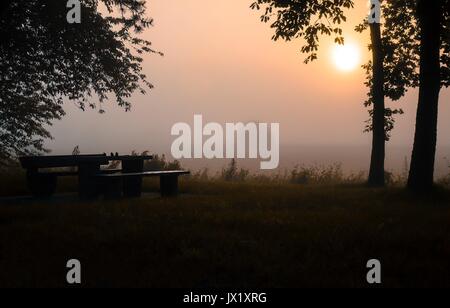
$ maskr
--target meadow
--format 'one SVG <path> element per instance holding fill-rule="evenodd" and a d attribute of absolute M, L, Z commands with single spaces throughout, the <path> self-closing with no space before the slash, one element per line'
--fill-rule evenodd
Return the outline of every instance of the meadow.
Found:
<path fill-rule="evenodd" d="M 369 287 L 366 281 L 366 264 L 369 259 L 380 259 L 382 266 L 382 287 L 450 287 L 450 191 L 442 186 L 429 196 L 417 196 L 395 185 L 384 189 L 372 189 L 353 181 L 265 181 L 255 178 L 238 181 L 229 181 L 219 178 L 202 178 L 200 174 L 183 180 L 180 184 L 182 194 L 176 198 L 162 199 L 157 195 L 158 183 L 153 180 L 145 180 L 145 196 L 140 199 L 102 200 L 81 203 L 71 192 L 75 191 L 76 180 L 68 178 L 60 184 L 60 195 L 52 200 L 31 200 L 5 197 L 26 194 L 23 175 L 17 173 L 1 177 L 0 204 L 0 287 L 66 287 L 66 263 L 70 258 L 80 259 L 82 266 L 82 286 L 91 287 Z"/>

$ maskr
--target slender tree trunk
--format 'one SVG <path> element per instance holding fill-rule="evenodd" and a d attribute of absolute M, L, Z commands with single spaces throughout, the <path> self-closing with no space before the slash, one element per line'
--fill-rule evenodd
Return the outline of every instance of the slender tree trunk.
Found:
<path fill-rule="evenodd" d="M 384 55 L 381 37 L 381 27 L 379 23 L 373 23 L 370 25 L 372 46 L 373 64 L 373 85 L 372 89 L 373 103 L 373 113 L 372 117 L 373 131 L 372 149 L 370 169 L 368 182 L 370 186 L 381 187 L 385 185 L 385 172 L 384 168 L 385 164 L 385 112 L 384 89 L 384 71 L 383 67 Z"/>
<path fill-rule="evenodd" d="M 435 0 L 431 1 L 419 0 L 417 9 L 418 13 L 419 25 L 421 29 L 420 72 L 420 80 L 419 99 L 417 112 L 415 136 L 410 171 L 408 182 L 408 188 L 417 191 L 429 191 L 433 186 L 437 134 L 438 106 L 441 79 L 440 76 L 440 37 L 442 4 L 441 0 Z"/>

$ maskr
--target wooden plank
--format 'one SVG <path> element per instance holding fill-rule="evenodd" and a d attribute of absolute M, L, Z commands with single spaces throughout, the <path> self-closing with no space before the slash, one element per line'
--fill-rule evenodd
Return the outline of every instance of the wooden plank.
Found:
<path fill-rule="evenodd" d="M 23 167 L 28 169 L 31 168 L 46 168 L 69 167 L 77 166 L 83 164 L 97 163 L 101 165 L 105 165 L 109 164 L 109 158 L 104 154 L 93 154 L 89 155 L 71 155 L 49 156 L 40 156 L 20 157 L 19 159 Z"/>
<path fill-rule="evenodd" d="M 78 176 L 80 172 L 76 171 L 53 171 L 49 170 L 51 171 L 41 171 L 37 173 L 41 174 L 45 174 L 52 175 L 59 177 L 60 175 L 61 177 L 68 176 Z M 122 171 L 122 169 L 102 169 L 104 170 L 100 170 L 100 174 L 112 174 L 117 173 Z"/>
<path fill-rule="evenodd" d="M 24 168 L 48 168 L 65 167 L 78 166 L 79 164 L 92 163 L 99 163 L 102 165 L 107 165 L 111 161 L 126 161 L 141 160 L 141 161 L 153 159 L 153 156 L 128 156 L 124 155 L 114 156 L 108 156 L 105 154 L 88 154 L 86 155 L 66 155 L 44 156 L 36 156 L 20 157 L 19 159 L 21 163 Z"/>
<path fill-rule="evenodd" d="M 109 159 L 113 161 L 118 161 L 135 160 L 141 160 L 143 161 L 148 160 L 152 160 L 153 158 L 153 156 L 134 156 L 120 155 L 118 156 L 108 156 Z"/>
<path fill-rule="evenodd" d="M 152 176 L 173 175 L 185 175 L 190 174 L 190 171 L 179 170 L 175 170 L 173 171 L 157 171 L 141 172 L 129 173 L 125 173 L 105 174 L 100 174 L 94 176 L 96 177 L 123 177 L 144 176 Z"/>
<path fill-rule="evenodd" d="M 53 175 L 58 177 L 63 176 L 77 176 L 78 174 L 78 172 L 76 171 L 43 171 L 45 172 L 40 172 L 37 174 L 49 175 Z"/>

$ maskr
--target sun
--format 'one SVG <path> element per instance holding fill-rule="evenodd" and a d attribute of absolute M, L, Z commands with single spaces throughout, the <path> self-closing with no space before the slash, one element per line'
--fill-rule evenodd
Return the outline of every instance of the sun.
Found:
<path fill-rule="evenodd" d="M 360 55 L 360 50 L 358 46 L 352 43 L 347 43 L 344 45 L 335 45 L 333 48 L 332 55 L 333 61 L 336 67 L 340 70 L 346 72 L 352 71 L 356 69 L 359 65 L 361 56 Z"/>

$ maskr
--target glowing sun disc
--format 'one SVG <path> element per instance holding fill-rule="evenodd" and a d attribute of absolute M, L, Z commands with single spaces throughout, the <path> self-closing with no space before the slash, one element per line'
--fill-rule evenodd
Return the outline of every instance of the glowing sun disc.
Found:
<path fill-rule="evenodd" d="M 337 68 L 342 71 L 347 71 L 345 72 L 351 71 L 355 69 L 359 66 L 360 60 L 360 52 L 358 46 L 350 43 L 346 43 L 345 45 L 338 45 L 334 46 L 332 54 L 334 63 Z"/>

